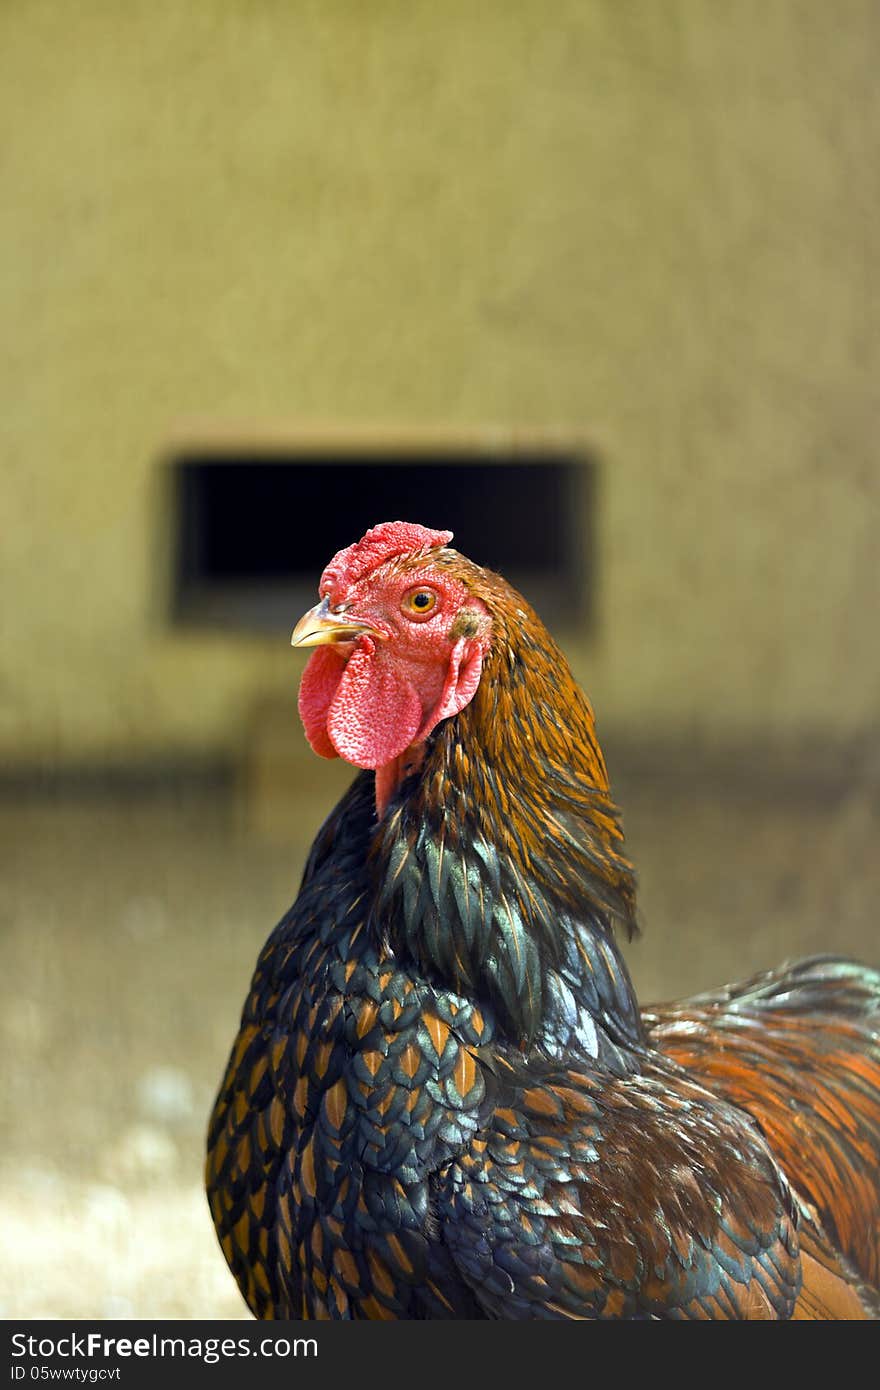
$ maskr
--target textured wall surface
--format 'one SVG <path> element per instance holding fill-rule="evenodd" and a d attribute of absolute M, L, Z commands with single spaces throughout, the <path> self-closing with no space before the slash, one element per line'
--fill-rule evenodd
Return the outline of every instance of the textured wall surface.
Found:
<path fill-rule="evenodd" d="M 303 423 L 580 428 L 594 438 L 603 460 L 600 635 L 574 653 L 606 725 L 724 737 L 866 731 L 880 703 L 878 520 L 880 93 L 876 78 L 880 9 L 873 0 L 757 0 L 722 6 L 706 0 L 463 3 L 230 0 L 205 3 L 22 0 L 0 8 L 0 120 L 3 178 L 0 258 L 3 637 L 0 647 L 0 749 L 14 761 L 75 761 L 226 750 L 261 693 L 294 687 L 299 668 L 284 642 L 174 633 L 163 618 L 168 525 L 159 468 L 168 439 L 189 419 L 285 430 Z"/>

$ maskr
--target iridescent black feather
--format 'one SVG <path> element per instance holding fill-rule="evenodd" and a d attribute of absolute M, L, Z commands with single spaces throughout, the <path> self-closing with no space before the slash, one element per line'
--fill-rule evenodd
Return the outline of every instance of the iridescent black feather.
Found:
<path fill-rule="evenodd" d="M 869 1316 L 878 1249 L 876 1173 L 880 1164 L 880 981 L 858 968 L 802 969 L 642 1018 L 614 932 L 633 930 L 635 889 L 588 704 L 537 618 L 507 585 L 449 551 L 431 559 L 455 570 L 493 615 L 493 642 L 476 696 L 457 716 L 440 723 L 379 821 L 373 773 L 361 773 L 317 836 L 297 899 L 262 951 L 209 1129 L 207 1181 L 211 1209 L 224 1253 L 250 1307 L 261 1318 L 764 1318 Z M 816 1056 L 826 1118 L 812 1130 L 796 1081 Z M 874 1232 L 849 1216 L 874 1202 Z M 834 1173 L 844 1196 L 835 1210 Z"/>

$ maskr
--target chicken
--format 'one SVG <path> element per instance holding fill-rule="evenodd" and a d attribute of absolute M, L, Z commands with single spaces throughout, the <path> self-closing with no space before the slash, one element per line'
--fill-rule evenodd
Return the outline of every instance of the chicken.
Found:
<path fill-rule="evenodd" d="M 880 1317 L 880 974 L 856 963 L 819 957 L 684 1003 L 641 1011 L 616 938 L 635 928 L 635 885 L 589 704 L 538 616 L 506 582 L 450 549 L 451 533 L 393 521 L 334 556 L 320 580 L 320 602 L 293 631 L 294 647 L 314 647 L 302 679 L 298 706 L 313 750 L 361 769 L 313 843 L 298 897 L 262 950 L 210 1124 L 206 1189 L 222 1250 L 253 1314 L 264 1318 L 864 1319 Z"/>

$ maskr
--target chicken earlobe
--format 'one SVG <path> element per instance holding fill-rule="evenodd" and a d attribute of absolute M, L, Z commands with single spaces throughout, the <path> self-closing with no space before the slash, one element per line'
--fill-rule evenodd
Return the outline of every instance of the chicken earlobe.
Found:
<path fill-rule="evenodd" d="M 471 638 L 460 637 L 451 651 L 446 680 L 438 704 L 426 717 L 420 733 L 420 741 L 424 740 L 440 721 L 458 714 L 472 699 L 478 687 L 482 670 L 483 656 L 483 644 Z"/>

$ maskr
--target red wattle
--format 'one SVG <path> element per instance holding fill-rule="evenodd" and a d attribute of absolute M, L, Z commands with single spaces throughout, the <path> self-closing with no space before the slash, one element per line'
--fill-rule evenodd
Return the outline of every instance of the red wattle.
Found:
<path fill-rule="evenodd" d="M 320 756 L 330 759 L 339 756 L 330 738 L 327 727 L 327 718 L 329 709 L 337 690 L 345 668 L 345 659 L 338 650 L 329 645 L 317 647 L 311 655 L 304 670 L 299 689 L 298 706 L 306 736 L 314 752 Z"/>
<path fill-rule="evenodd" d="M 331 741 L 339 756 L 361 768 L 377 768 L 392 761 L 412 743 L 422 722 L 422 705 L 415 688 L 399 669 L 394 669 L 370 638 L 363 637 L 348 661 L 329 708 L 327 728 Z"/>
<path fill-rule="evenodd" d="M 479 684 L 484 647 L 476 639 L 459 639 L 448 653 L 446 669 L 397 660 L 388 649 L 365 634 L 346 655 L 331 645 L 316 648 L 304 670 L 299 693 L 299 708 L 309 743 L 315 752 L 326 758 L 340 757 L 360 768 L 377 769 L 377 804 L 381 813 L 402 774 L 401 756 L 423 742 L 437 724 L 459 712 L 471 700 Z"/>

